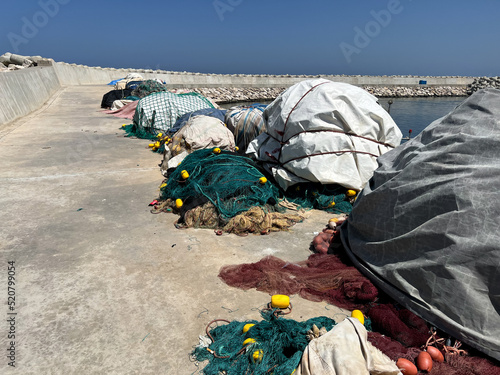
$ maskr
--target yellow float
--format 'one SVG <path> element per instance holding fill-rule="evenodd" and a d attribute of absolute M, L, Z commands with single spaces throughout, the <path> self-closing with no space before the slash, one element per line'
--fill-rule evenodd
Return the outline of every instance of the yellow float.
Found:
<path fill-rule="evenodd" d="M 289 296 L 285 295 L 273 295 L 271 298 L 271 307 L 276 308 L 285 309 L 289 307 L 290 305 L 290 300 Z"/>
<path fill-rule="evenodd" d="M 255 325 L 256 324 L 252 324 L 251 323 L 244 325 L 244 326 L 242 330 L 243 333 L 249 332 L 248 331 L 251 327 Z"/>
<path fill-rule="evenodd" d="M 248 338 L 243 342 L 243 346 L 245 346 L 249 344 L 253 344 L 256 343 L 256 340 L 252 338 Z"/>
<path fill-rule="evenodd" d="M 356 196 L 357 192 L 354 190 L 350 190 L 352 189 L 348 190 L 347 190 L 346 194 L 348 197 L 352 197 Z"/>
<path fill-rule="evenodd" d="M 364 317 L 363 313 L 359 310 L 353 310 L 351 314 L 351 317 L 358 319 L 360 322 L 360 323 L 364 325 Z"/>
<path fill-rule="evenodd" d="M 254 351 L 252 355 L 253 361 L 253 362 L 258 363 L 260 363 L 262 361 L 263 355 L 263 350 L 259 349 L 259 350 Z"/>

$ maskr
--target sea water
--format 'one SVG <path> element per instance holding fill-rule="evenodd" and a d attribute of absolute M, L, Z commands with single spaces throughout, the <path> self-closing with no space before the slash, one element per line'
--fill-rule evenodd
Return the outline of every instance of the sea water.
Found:
<path fill-rule="evenodd" d="M 382 107 L 389 111 L 391 116 L 400 129 L 404 137 L 407 137 L 411 128 L 411 139 L 417 135 L 435 120 L 444 116 L 453 110 L 467 98 L 465 97 L 423 97 L 421 98 L 380 98 L 379 102 Z M 253 102 L 242 102 L 238 103 L 231 103 L 220 105 L 226 109 L 236 105 L 246 105 L 253 104 Z M 389 100 L 393 100 L 389 110 Z M 261 104 L 269 104 L 270 100 Z"/>
<path fill-rule="evenodd" d="M 453 110 L 467 98 L 465 97 L 425 97 L 421 98 L 380 98 L 379 102 L 385 109 L 389 109 L 388 101 L 391 99 L 393 102 L 390 106 L 390 115 L 403 133 L 403 137 L 408 137 L 410 128 L 412 131 L 411 138 L 415 137 L 434 121 L 446 115 Z"/>

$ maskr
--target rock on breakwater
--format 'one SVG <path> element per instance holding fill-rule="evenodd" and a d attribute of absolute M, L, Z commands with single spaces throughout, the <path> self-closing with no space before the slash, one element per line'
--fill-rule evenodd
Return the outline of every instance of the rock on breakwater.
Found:
<path fill-rule="evenodd" d="M 466 96 L 466 87 L 437 86 L 400 87 L 402 86 L 392 87 L 383 87 L 365 86 L 364 89 L 370 93 L 377 97 L 443 97 Z"/>
<path fill-rule="evenodd" d="M 285 90 L 285 88 L 242 88 L 222 87 L 218 88 L 196 88 L 191 90 L 211 99 L 218 104 L 246 101 L 253 101 L 255 102 L 263 100 L 274 100 L 279 94 Z"/>
<path fill-rule="evenodd" d="M 467 95 L 471 95 L 475 92 L 481 89 L 488 88 L 495 88 L 500 89 L 500 76 L 496 76 L 498 77 L 480 77 L 475 79 L 472 83 L 467 86 Z"/>
<path fill-rule="evenodd" d="M 227 103 L 247 101 L 257 102 L 263 100 L 273 100 L 282 92 L 287 88 L 237 88 L 222 87 L 218 88 L 196 88 L 191 90 L 211 99 L 215 102 L 220 104 Z M 377 97 L 452 97 L 467 96 L 466 87 L 437 86 L 421 87 L 381 87 L 367 86 L 362 88 Z"/>

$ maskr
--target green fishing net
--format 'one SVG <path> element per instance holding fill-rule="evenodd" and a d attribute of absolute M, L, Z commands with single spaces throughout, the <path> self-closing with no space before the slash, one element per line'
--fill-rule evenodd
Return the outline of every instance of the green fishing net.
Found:
<path fill-rule="evenodd" d="M 169 199 L 175 201 L 179 198 L 184 203 L 180 212 L 185 211 L 209 202 L 215 207 L 221 220 L 226 221 L 240 213 L 247 211 L 252 207 L 258 206 L 268 210 L 274 210 L 279 198 L 279 191 L 277 187 L 267 180 L 257 164 L 249 158 L 233 153 L 210 148 L 194 151 L 185 158 L 179 166 L 169 173 L 166 185 L 161 188 L 161 200 Z M 190 177 L 185 178 L 186 174 Z"/>
<path fill-rule="evenodd" d="M 159 201 L 163 202 L 159 211 L 169 207 L 181 215 L 178 225 L 190 227 L 220 228 L 229 233 L 259 232 L 266 235 L 269 231 L 287 230 L 290 226 L 304 219 L 299 208 L 315 208 L 334 213 L 349 213 L 352 209 L 351 201 L 346 195 L 346 189 L 337 185 L 324 186 L 319 184 L 303 184 L 285 194 L 265 176 L 257 164 L 250 158 L 234 153 L 222 151 L 216 154 L 212 148 L 195 151 L 190 154 L 174 169 L 169 170 L 166 184 L 162 185 Z M 178 207 L 175 202 L 182 202 Z"/>
<path fill-rule="evenodd" d="M 149 95 L 139 101 L 136 108 L 133 119 L 133 131 L 136 136 L 142 138 L 147 138 L 147 134 L 154 136 L 161 132 L 165 133 L 169 129 L 173 126 L 178 118 L 187 113 L 206 108 L 214 108 L 213 104 L 203 96 L 193 92 L 181 94 L 176 94 L 169 92 L 157 92 Z"/>
<path fill-rule="evenodd" d="M 142 129 L 137 127 L 133 124 L 129 124 L 129 125 L 122 126 L 122 130 L 126 131 L 126 136 L 129 137 L 134 137 L 142 139 L 156 140 L 158 135 L 151 132 L 145 131 Z"/>
<path fill-rule="evenodd" d="M 132 95 L 137 97 L 139 98 L 143 98 L 153 93 L 158 92 L 162 92 L 167 91 L 166 85 L 163 84 L 155 80 L 147 80 L 145 81 L 144 81 L 140 84 L 132 91 Z"/>
<path fill-rule="evenodd" d="M 301 183 L 288 188 L 285 194 L 287 200 L 296 204 L 303 208 L 324 210 L 331 213 L 340 214 L 349 214 L 352 210 L 352 201 L 354 200 L 346 196 L 347 189 L 339 185 L 322 185 L 318 183 Z"/>
<path fill-rule="evenodd" d="M 277 317 L 273 314 L 273 310 L 268 310 L 261 313 L 264 320 L 260 321 L 233 322 L 212 328 L 209 332 L 213 339 L 208 348 L 200 345 L 193 350 L 192 355 L 197 361 L 209 361 L 202 371 L 206 375 L 217 375 L 221 374 L 234 375 L 250 374 L 259 375 L 269 374 L 280 375 L 290 375 L 299 366 L 302 354 L 309 342 L 307 338 L 308 331 L 312 330 L 314 324 L 318 328 L 325 327 L 329 332 L 336 323 L 333 319 L 325 317 L 316 317 L 303 322 Z M 243 327 L 248 323 L 256 324 L 243 334 Z M 243 346 L 244 341 L 249 338 L 253 338 L 255 342 Z"/>

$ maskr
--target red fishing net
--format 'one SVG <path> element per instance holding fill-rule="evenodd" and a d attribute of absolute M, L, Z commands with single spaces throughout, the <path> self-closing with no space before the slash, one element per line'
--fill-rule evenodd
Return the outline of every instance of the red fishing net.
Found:
<path fill-rule="evenodd" d="M 226 284 L 243 289 L 255 288 L 260 291 L 272 294 L 298 295 L 312 301 L 326 301 L 341 308 L 361 310 L 370 318 L 374 332 L 368 332 L 368 340 L 391 359 L 404 358 L 414 362 L 431 335 L 431 331 L 425 321 L 407 309 L 397 309 L 389 297 L 378 292 L 377 288 L 350 263 L 340 242 L 337 231 L 326 229 L 314 238 L 311 248 L 318 253 L 310 256 L 306 261 L 291 263 L 272 256 L 266 257 L 255 263 L 225 266 L 221 268 L 219 276 Z M 446 360 L 442 363 L 434 362 L 430 374 L 463 375 L 500 375 L 500 368 L 498 363 L 482 357 L 480 353 L 474 356 L 468 348 L 469 355 L 447 354 L 444 348 L 444 344 L 436 345 L 443 353 Z"/>
<path fill-rule="evenodd" d="M 432 370 L 428 373 L 431 375 L 500 375 L 500 367 L 495 363 L 485 358 L 473 355 L 466 356 L 462 356 L 455 354 L 444 354 L 445 362 L 440 363 L 435 361 L 432 362 Z M 422 349 L 415 347 L 404 347 L 401 343 L 381 334 L 377 332 L 368 332 L 368 341 L 390 358 L 395 361 L 399 358 L 404 358 L 414 362 Z"/>
<path fill-rule="evenodd" d="M 337 306 L 349 309 L 366 309 L 367 304 L 375 300 L 377 296 L 377 290 L 370 281 L 360 274 L 356 268 L 347 266 L 335 255 L 323 254 L 312 254 L 306 262 L 290 263 L 270 255 L 255 263 L 225 266 L 221 268 L 219 276 L 225 283 L 231 286 L 246 289 L 253 288 L 271 294 L 283 294 L 290 295 L 297 294 L 306 299 L 313 301 L 326 301 Z"/>
<path fill-rule="evenodd" d="M 372 325 L 373 330 L 381 333 L 393 338 L 406 346 L 414 346 L 418 347 L 424 345 L 430 336 L 428 327 L 425 321 L 406 309 L 397 310 L 392 304 L 381 304 L 373 306 L 368 312 Z"/>

